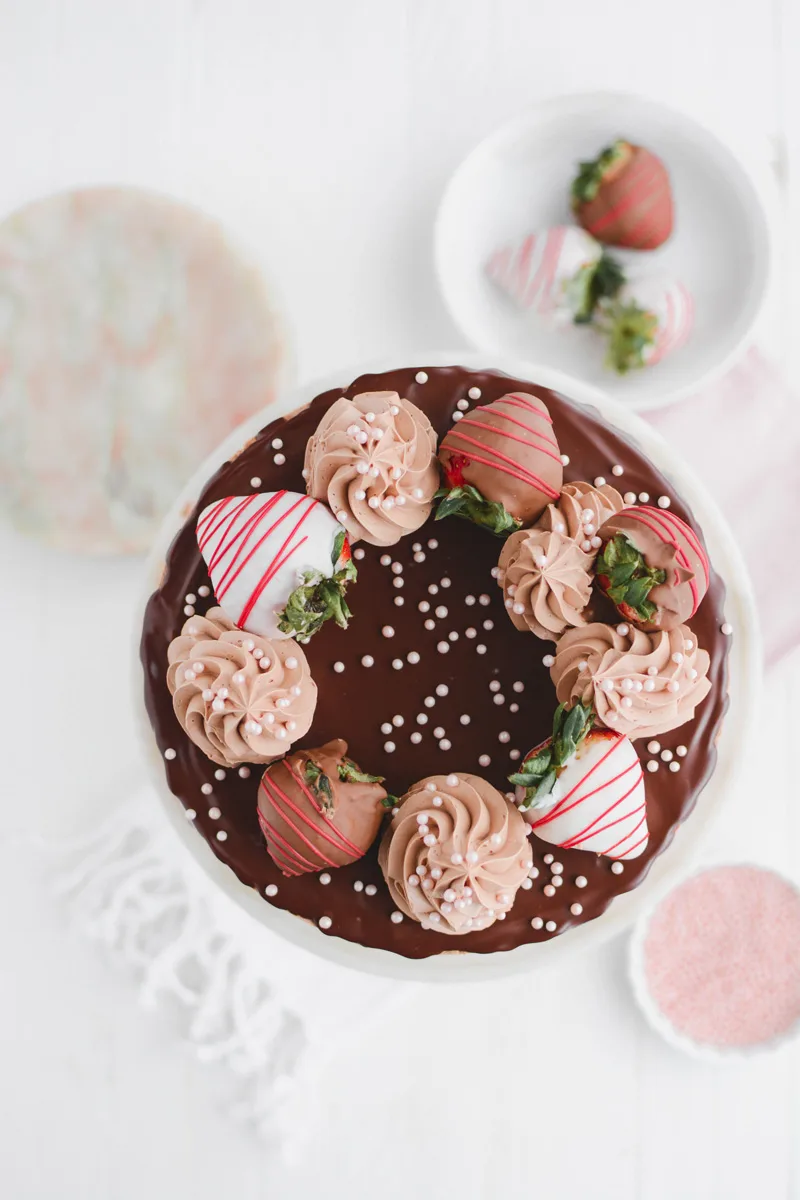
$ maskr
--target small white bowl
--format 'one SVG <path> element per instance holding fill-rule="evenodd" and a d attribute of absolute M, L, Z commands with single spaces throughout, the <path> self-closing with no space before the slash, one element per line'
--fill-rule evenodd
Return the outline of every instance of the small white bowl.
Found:
<path fill-rule="evenodd" d="M 435 265 L 442 294 L 454 320 L 472 344 L 489 352 L 503 352 L 551 366 L 600 387 L 630 407 L 643 412 L 677 400 L 725 369 L 749 336 L 761 308 L 769 281 L 770 237 L 763 205 L 748 174 L 728 149 L 698 122 L 661 104 L 627 94 L 597 93 L 559 97 L 539 104 L 483 140 L 458 167 L 444 193 L 435 225 Z M 658 364 L 620 377 L 603 366 L 604 341 L 591 329 L 574 327 L 553 330 L 530 312 L 520 312 L 484 274 L 490 253 L 540 227 L 574 223 L 568 199 L 578 160 L 595 157 L 604 146 L 620 136 L 647 147 L 664 159 L 671 177 L 675 203 L 675 230 L 666 244 L 655 252 L 611 251 L 640 271 L 666 272 L 684 282 L 695 299 L 695 325 L 686 344 Z"/>
<path fill-rule="evenodd" d="M 687 882 L 710 871 L 727 866 L 752 867 L 769 873 L 800 894 L 797 882 L 768 864 L 748 861 L 725 862 L 709 861 L 685 874 L 675 885 L 662 892 L 657 902 L 653 904 L 638 918 L 629 942 L 628 955 L 628 969 L 629 981 L 635 998 L 650 1027 L 673 1047 L 703 1062 L 720 1065 L 741 1063 L 776 1051 L 800 1039 L 800 1019 L 796 1020 L 787 1030 L 766 1041 L 739 1046 L 717 1046 L 696 1041 L 675 1027 L 659 1006 L 651 993 L 645 968 L 644 949 L 651 921 L 666 900 Z"/>

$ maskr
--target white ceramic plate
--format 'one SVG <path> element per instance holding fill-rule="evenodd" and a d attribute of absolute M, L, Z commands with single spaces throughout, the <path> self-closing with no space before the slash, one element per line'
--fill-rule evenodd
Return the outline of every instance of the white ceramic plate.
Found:
<path fill-rule="evenodd" d="M 624 94 L 598 93 L 562 97 L 540 104 L 488 137 L 462 162 L 448 184 L 438 212 L 435 233 L 436 268 L 442 293 L 453 318 L 473 345 L 490 352 L 503 352 L 557 368 L 604 389 L 638 411 L 658 407 L 685 395 L 729 365 L 748 336 L 760 310 L 768 284 L 770 250 L 767 220 L 754 184 L 730 151 L 696 121 L 655 102 Z M 492 251 L 541 227 L 572 222 L 568 194 L 578 160 L 595 157 L 604 146 L 621 135 L 656 152 L 666 162 L 674 190 L 676 223 L 671 239 L 655 252 L 620 252 L 624 262 L 674 275 L 688 287 L 695 300 L 695 324 L 687 344 L 659 364 L 619 377 L 603 367 L 603 343 L 591 329 L 573 327 L 552 330 L 529 312 L 522 313 L 485 277 L 484 266 Z"/>
<path fill-rule="evenodd" d="M 321 957 L 375 974 L 416 981 L 467 981 L 501 977 L 549 965 L 622 932 L 687 870 L 707 825 L 734 783 L 739 746 L 746 741 L 758 696 L 761 656 L 754 602 L 736 543 L 719 511 L 679 457 L 649 425 L 601 393 L 546 366 L 527 363 L 504 356 L 458 352 L 399 355 L 395 358 L 347 367 L 295 389 L 235 431 L 194 475 L 166 519 L 147 562 L 141 613 L 148 597 L 160 582 L 167 550 L 209 477 L 269 421 L 307 404 L 319 393 L 348 383 L 362 373 L 387 371 L 418 363 L 421 368 L 458 364 L 471 369 L 493 369 L 558 390 L 577 401 L 595 406 L 610 424 L 635 439 L 645 454 L 670 478 L 677 493 L 688 503 L 703 531 L 712 563 L 727 584 L 726 616 L 735 629 L 730 652 L 730 706 L 720 738 L 718 766 L 685 828 L 679 829 L 671 846 L 654 864 L 642 886 L 615 899 L 607 913 L 548 942 L 492 954 L 446 953 L 423 960 L 408 959 L 387 951 L 363 947 L 320 931 L 315 925 L 270 905 L 250 888 L 241 883 L 184 817 L 183 807 L 167 786 L 165 772 L 143 703 L 141 666 L 138 659 L 141 620 L 134 632 L 134 705 L 143 747 L 157 795 L 170 822 L 187 851 L 222 892 L 269 929 Z"/>

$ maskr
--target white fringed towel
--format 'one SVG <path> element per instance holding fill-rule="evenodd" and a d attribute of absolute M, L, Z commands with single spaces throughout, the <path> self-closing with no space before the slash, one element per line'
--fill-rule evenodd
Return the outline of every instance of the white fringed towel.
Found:
<path fill-rule="evenodd" d="M 236 1079 L 230 1115 L 249 1123 L 292 1160 L 301 1151 L 304 1132 L 314 1127 L 308 1109 L 325 1103 L 316 1078 L 335 1059 L 353 1048 L 366 1023 L 390 1018 L 392 1007 L 411 994 L 412 986 L 369 976 L 317 959 L 266 930 L 213 887 L 179 843 L 151 790 L 144 786 L 110 821 L 70 846 L 56 885 L 78 927 L 100 944 L 135 978 L 141 1003 L 148 1009 L 170 1008 L 201 1062 L 226 1066 Z"/>

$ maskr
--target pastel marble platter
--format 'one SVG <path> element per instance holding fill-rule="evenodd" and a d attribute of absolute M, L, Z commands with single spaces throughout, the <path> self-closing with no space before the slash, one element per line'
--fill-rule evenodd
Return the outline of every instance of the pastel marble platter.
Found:
<path fill-rule="evenodd" d="M 103 187 L 56 194 L 17 210 L 0 224 L 0 510 L 19 530 L 60 549 L 96 555 L 144 551 L 176 494 L 204 458 L 235 426 L 271 403 L 286 378 L 289 356 L 283 322 L 258 270 L 232 245 L 221 225 L 198 211 L 163 196 L 129 188 Z"/>

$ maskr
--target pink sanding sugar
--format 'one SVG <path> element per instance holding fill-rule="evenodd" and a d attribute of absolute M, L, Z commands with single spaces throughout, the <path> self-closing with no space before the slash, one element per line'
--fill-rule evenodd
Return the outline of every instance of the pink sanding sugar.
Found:
<path fill-rule="evenodd" d="M 791 885 L 769 870 L 738 865 L 711 868 L 685 882 L 663 901 L 650 920 L 644 943 L 644 969 L 651 998 L 676 1030 L 701 1044 L 732 1047 L 766 1042 L 786 1032 L 800 1017 L 800 895 Z"/>

